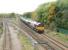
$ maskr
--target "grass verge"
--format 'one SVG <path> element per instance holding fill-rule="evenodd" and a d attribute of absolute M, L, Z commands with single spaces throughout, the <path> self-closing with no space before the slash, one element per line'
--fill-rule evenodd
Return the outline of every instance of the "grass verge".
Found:
<path fill-rule="evenodd" d="M 25 50 L 34 50 L 34 49 L 30 41 L 27 36 L 20 34 L 18 35 L 21 43 L 24 49 Z"/>

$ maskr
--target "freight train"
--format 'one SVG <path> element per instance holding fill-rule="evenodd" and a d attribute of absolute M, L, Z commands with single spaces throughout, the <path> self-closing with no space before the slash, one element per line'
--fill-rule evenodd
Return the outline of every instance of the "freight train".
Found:
<path fill-rule="evenodd" d="M 44 33 L 44 24 L 43 23 L 34 21 L 23 17 L 19 17 L 21 18 L 19 19 L 32 29 L 39 33 Z"/>

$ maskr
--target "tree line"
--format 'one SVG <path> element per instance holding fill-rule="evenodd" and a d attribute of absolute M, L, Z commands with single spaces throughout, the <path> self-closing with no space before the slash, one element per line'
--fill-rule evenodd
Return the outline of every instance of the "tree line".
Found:
<path fill-rule="evenodd" d="M 52 30 L 58 30 L 58 28 L 61 28 L 68 29 L 68 0 L 58 0 L 55 2 L 45 3 L 39 6 L 35 11 L 31 12 L 27 12 L 22 15 L 25 17 L 30 18 L 39 22 L 40 22 L 44 23 L 46 28 L 48 28 Z"/>

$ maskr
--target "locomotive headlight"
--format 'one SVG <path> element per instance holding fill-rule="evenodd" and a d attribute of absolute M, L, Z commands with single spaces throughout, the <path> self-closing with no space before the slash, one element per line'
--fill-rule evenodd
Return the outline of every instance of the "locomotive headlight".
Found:
<path fill-rule="evenodd" d="M 37 30 L 44 30 L 44 27 L 36 27 Z"/>

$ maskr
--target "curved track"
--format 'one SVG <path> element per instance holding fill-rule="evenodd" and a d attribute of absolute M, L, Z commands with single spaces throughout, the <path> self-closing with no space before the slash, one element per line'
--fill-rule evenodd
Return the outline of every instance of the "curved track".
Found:
<path fill-rule="evenodd" d="M 63 44 L 61 42 L 59 42 L 54 39 L 53 39 L 45 34 L 42 34 L 40 35 L 37 33 L 33 31 L 31 31 L 31 29 L 29 30 L 29 28 L 26 26 L 24 28 L 25 29 L 25 32 L 27 30 L 31 36 L 32 36 L 30 33 L 31 33 L 33 34 L 33 37 L 35 35 L 35 38 L 34 39 L 36 38 L 39 43 L 40 41 L 38 41 L 39 40 L 41 39 L 42 42 L 41 42 L 42 45 L 44 43 L 46 42 L 46 39 L 48 39 L 48 42 L 50 42 L 53 43 L 54 45 L 56 45 L 56 49 L 49 44 L 48 43 L 46 43 L 48 45 L 48 47 L 50 47 L 52 50 L 57 50 L 57 49 L 60 48 L 61 50 L 68 50 L 68 47 Z M 24 25 L 23 23 L 22 25 Z M 40 36 L 38 37 L 38 36 Z M 41 38 L 41 37 L 43 37 Z M 42 39 L 43 38 L 43 40 Z M 57 47 L 59 47 L 57 48 Z M 28 29 L 27 29 L 28 28 Z M 38 38 L 38 39 L 37 39 Z M 45 45 L 45 44 L 44 44 Z"/>
<path fill-rule="evenodd" d="M 37 41 L 39 45 L 40 45 L 46 50 L 55 50 L 55 48 L 48 44 L 48 42 L 46 40 L 42 39 L 42 36 L 39 36 L 41 35 L 37 33 L 32 30 L 29 30 L 31 29 L 26 26 L 25 25 L 25 24 L 22 25 L 25 27 L 21 27 L 20 31 L 22 31 L 22 32 L 25 31 L 25 33 L 29 34 L 31 37 Z M 13 23 L 13 25 L 17 26 L 18 28 L 18 26 Z M 24 30 L 22 30 L 22 29 L 23 29 Z M 38 35 L 37 36 L 37 34 L 38 34 Z"/>
<path fill-rule="evenodd" d="M 45 50 L 55 50 L 53 47 L 48 44 L 47 41 L 45 41 L 43 39 L 41 40 L 42 36 L 40 36 L 40 39 L 39 36 L 35 35 L 36 34 L 36 32 L 31 31 L 27 26 L 25 26 L 25 24 L 23 24 L 24 27 L 21 27 L 22 29 L 20 29 L 20 27 L 18 27 L 18 26 L 11 22 L 10 22 L 13 26 L 16 27 L 19 31 L 21 31 L 22 33 L 27 34 L 30 36 L 38 42 L 38 44 L 35 43 L 34 45 L 36 46 L 37 45 L 38 48 L 40 46 L 40 50 L 41 48 Z M 19 29 L 18 28 L 19 28 Z M 35 33 L 35 34 L 34 33 Z M 43 42 L 42 41 L 43 41 Z"/>

